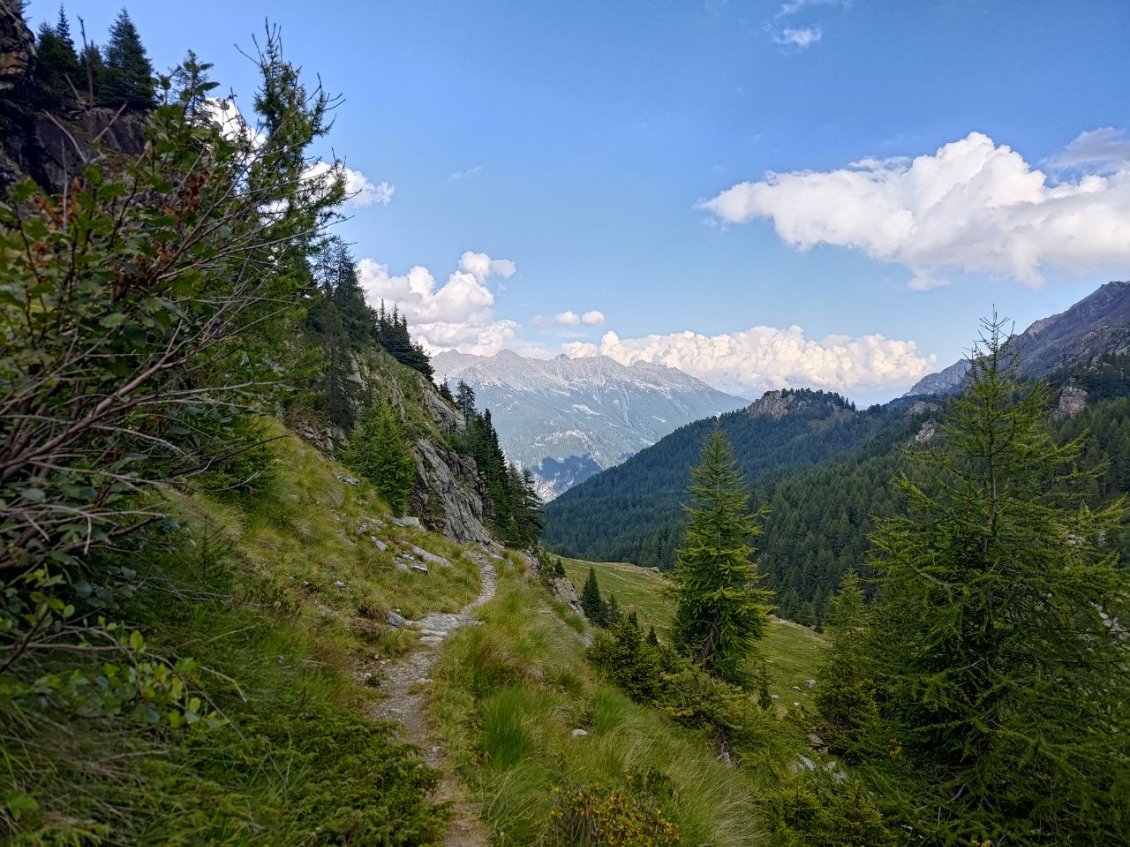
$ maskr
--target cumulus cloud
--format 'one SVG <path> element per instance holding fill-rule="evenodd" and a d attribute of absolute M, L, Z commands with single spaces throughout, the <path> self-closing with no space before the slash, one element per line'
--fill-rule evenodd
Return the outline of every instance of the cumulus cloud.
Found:
<path fill-rule="evenodd" d="M 1083 132 L 1062 151 L 1047 162 L 1049 167 L 1060 170 L 1088 169 L 1103 173 L 1114 173 L 1130 164 L 1130 141 L 1125 130 L 1107 127 Z"/>
<path fill-rule="evenodd" d="M 567 310 L 550 318 L 540 315 L 534 317 L 533 322 L 535 326 L 550 326 L 567 327 L 583 325 L 589 327 L 599 326 L 605 322 L 605 315 L 597 310 L 592 310 L 579 314 L 571 310 Z"/>
<path fill-rule="evenodd" d="M 820 41 L 823 35 L 822 30 L 818 27 L 805 27 L 801 28 L 785 28 L 774 34 L 774 42 L 781 45 L 805 49 Z"/>
<path fill-rule="evenodd" d="M 606 332 L 598 345 L 578 342 L 563 347 L 570 357 L 605 355 L 627 366 L 642 361 L 674 367 L 684 371 L 720 389 L 753 397 L 768 389 L 806 386 L 838 391 L 905 388 L 930 371 L 936 363 L 936 356 L 923 354 L 914 341 L 888 339 L 880 335 L 853 337 L 834 335 L 819 341 L 808 339 L 800 327 L 779 328 L 758 326 L 742 331 L 707 337 L 690 331 L 622 340 L 614 331 Z"/>
<path fill-rule="evenodd" d="M 517 269 L 515 263 L 508 259 L 493 259 L 485 253 L 466 251 L 459 259 L 459 269 L 474 276 L 480 283 L 485 282 L 488 277 L 495 276 L 508 279 L 514 275 Z"/>
<path fill-rule="evenodd" d="M 494 294 L 486 284 L 492 276 L 509 277 L 517 271 L 514 262 L 504 259 L 494 260 L 488 254 L 468 252 L 461 257 L 458 267 L 441 286 L 427 268 L 415 265 L 404 275 L 392 275 L 387 266 L 370 258 L 362 259 L 357 266 L 358 278 L 368 303 L 376 308 L 382 300 L 389 309 L 395 305 L 406 318 L 415 338 L 431 352 L 453 349 L 480 355 L 492 355 L 500 350 L 516 336 L 519 326 L 516 322 L 496 318 L 494 311 Z"/>
<path fill-rule="evenodd" d="M 586 326 L 599 326 L 605 322 L 605 315 L 601 312 L 597 310 L 591 310 L 582 314 L 579 321 Z"/>
<path fill-rule="evenodd" d="M 341 164 L 331 164 L 320 160 L 313 163 L 305 169 L 303 176 L 309 180 L 323 180 L 327 182 L 339 174 L 343 177 L 346 198 L 344 204 L 358 207 L 368 207 L 374 205 L 388 206 L 392 200 L 396 187 L 385 181 L 375 185 L 361 172 Z"/>
<path fill-rule="evenodd" d="M 739 183 L 700 205 L 726 223 L 742 223 L 758 217 L 771 219 L 779 236 L 790 246 L 803 250 L 823 243 L 858 250 L 875 259 L 902 264 L 914 273 L 910 286 L 923 289 L 944 283 L 947 272 L 983 273 L 1012 278 L 1038 288 L 1048 268 L 1072 274 L 1130 261 L 1130 166 L 1111 174 L 1089 173 L 1058 183 L 1028 164 L 1019 153 L 975 131 L 963 139 L 916 158 L 868 159 L 835 171 L 770 173 L 761 181 Z"/>

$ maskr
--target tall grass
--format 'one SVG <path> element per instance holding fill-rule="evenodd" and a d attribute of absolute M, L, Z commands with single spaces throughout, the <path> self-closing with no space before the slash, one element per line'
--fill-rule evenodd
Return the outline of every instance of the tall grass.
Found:
<path fill-rule="evenodd" d="M 426 799 L 437 778 L 414 750 L 395 741 L 391 728 L 366 717 L 374 692 L 360 683 L 362 670 L 411 646 L 413 635 L 384 625 L 384 611 L 397 607 L 410 617 L 432 609 L 457 610 L 478 592 L 477 566 L 460 549 L 426 533 L 392 526 L 385 508 L 366 486 L 344 486 L 333 474 L 342 470 L 293 437 L 276 441 L 270 470 L 252 494 L 170 493 L 164 506 L 179 528 L 139 538 L 127 562 L 140 573 L 137 592 L 104 598 L 116 617 L 141 630 L 155 655 L 194 657 L 201 667 L 198 693 L 226 719 L 221 728 L 173 731 L 118 718 L 89 719 L 78 713 L 0 701 L 0 805 L 12 797 L 27 797 L 16 821 L 11 808 L 0 809 L 0 838 L 21 845 L 359 844 L 411 845 L 435 842 L 444 828 L 444 812 Z M 449 558 L 453 569 L 432 567 L 429 575 L 397 572 L 391 551 L 415 544 Z M 385 528 L 357 533 L 359 522 L 384 519 Z M 391 545 L 384 553 L 367 537 L 372 533 Z"/>
<path fill-rule="evenodd" d="M 705 735 L 678 726 L 653 709 L 632 702 L 622 691 L 600 680 L 584 659 L 584 641 L 553 608 L 540 586 L 514 562 L 507 562 L 500 574 L 498 597 L 481 610 L 482 625 L 455 635 L 434 673 L 431 707 L 457 767 L 481 804 L 481 813 L 497 845 L 533 845 L 551 837 L 550 824 L 559 812 L 561 791 L 571 787 L 603 786 L 603 790 L 638 794 L 641 781 L 666 786 L 656 801 L 663 816 L 676 824 L 687 844 L 752 845 L 767 844 L 763 797 L 777 787 L 789 760 L 802 748 L 797 728 L 767 716 L 765 756 L 744 769 L 722 762 Z"/>

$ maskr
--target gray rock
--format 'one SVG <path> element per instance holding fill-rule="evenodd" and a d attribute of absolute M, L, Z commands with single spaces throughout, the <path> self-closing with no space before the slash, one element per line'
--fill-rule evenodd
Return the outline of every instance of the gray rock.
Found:
<path fill-rule="evenodd" d="M 431 553 L 417 546 L 411 546 L 410 551 L 417 557 L 427 563 L 446 568 L 452 568 L 453 566 L 451 562 L 445 558 Z"/>
<path fill-rule="evenodd" d="M 428 574 L 429 570 L 427 566 L 421 563 L 415 563 L 409 566 L 411 571 L 424 574 Z"/>
<path fill-rule="evenodd" d="M 814 733 L 810 733 L 807 737 L 810 746 L 816 749 L 820 749 L 826 747 L 825 741 L 818 735 Z"/>
<path fill-rule="evenodd" d="M 344 589 L 347 587 L 345 582 L 341 580 L 335 580 L 335 586 L 340 589 Z"/>
<path fill-rule="evenodd" d="M 393 628 L 403 628 L 409 625 L 409 621 L 404 616 L 397 612 L 390 610 L 385 614 L 386 623 Z"/>
<path fill-rule="evenodd" d="M 383 552 L 388 550 L 388 545 L 384 542 L 374 536 L 370 536 L 369 539 L 378 549 Z"/>
<path fill-rule="evenodd" d="M 394 524 L 400 527 L 417 528 L 421 528 L 421 523 L 418 517 L 410 516 L 406 516 L 402 517 L 394 517 L 392 520 Z"/>
<path fill-rule="evenodd" d="M 364 535 L 384 529 L 386 526 L 385 522 L 379 519 L 371 518 L 361 520 L 358 524 L 356 531 L 358 535 Z"/>
<path fill-rule="evenodd" d="M 795 773 L 799 773 L 803 771 L 816 771 L 816 765 L 814 761 L 808 757 L 801 755 L 790 767 L 790 772 Z"/>
<path fill-rule="evenodd" d="M 346 475 L 335 473 L 334 475 L 336 479 L 346 485 L 355 486 L 359 484 L 359 480 L 355 478 Z"/>
<path fill-rule="evenodd" d="M 9 91 L 14 89 L 30 76 L 36 61 L 36 54 L 34 38 L 20 12 L 19 3 L 14 0 L 0 0 L 0 91 Z"/>
<path fill-rule="evenodd" d="M 571 734 L 573 738 L 579 738 L 586 737 L 589 735 L 588 731 L 582 728 L 574 728 Z"/>
<path fill-rule="evenodd" d="M 409 573 L 410 569 L 408 564 L 399 558 L 394 561 L 394 569 L 399 572 L 404 573 Z"/>
<path fill-rule="evenodd" d="M 482 499 L 477 490 L 479 475 L 474 461 L 428 439 L 421 439 L 412 446 L 416 461 L 416 474 L 412 503 L 419 513 L 428 516 L 428 524 L 458 544 L 472 543 L 491 544 L 492 540 L 489 532 L 483 524 L 484 513 Z"/>
<path fill-rule="evenodd" d="M 816 686 L 817 682 L 815 679 L 806 679 L 804 683 L 805 687 L 810 689 Z"/>
<path fill-rule="evenodd" d="M 1069 382 L 1062 390 L 1058 399 L 1057 407 L 1053 416 L 1057 419 L 1074 417 L 1087 408 L 1088 392 L 1073 382 Z"/>

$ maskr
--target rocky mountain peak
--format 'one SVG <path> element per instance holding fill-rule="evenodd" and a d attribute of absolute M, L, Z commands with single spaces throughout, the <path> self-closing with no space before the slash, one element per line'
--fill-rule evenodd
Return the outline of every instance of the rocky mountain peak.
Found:
<path fill-rule="evenodd" d="M 849 411 L 852 407 L 839 395 L 826 392 L 803 389 L 768 390 L 763 396 L 748 406 L 745 412 L 752 417 L 768 417 L 773 420 L 779 420 L 789 415 L 804 411 L 826 411 L 832 413 L 840 411 Z"/>

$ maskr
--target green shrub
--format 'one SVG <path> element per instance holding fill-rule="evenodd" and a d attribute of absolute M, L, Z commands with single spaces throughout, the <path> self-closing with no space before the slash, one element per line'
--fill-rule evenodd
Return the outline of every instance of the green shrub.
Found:
<path fill-rule="evenodd" d="M 551 813 L 549 829 L 542 843 L 548 847 L 678 847 L 685 843 L 676 824 L 669 820 L 650 795 L 607 789 L 600 786 L 587 786 L 562 790 L 554 789 L 558 796 L 556 806 Z"/>

